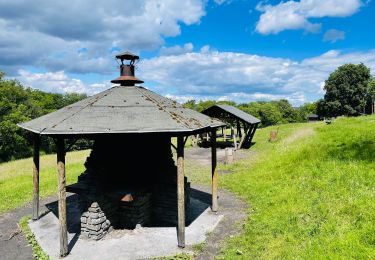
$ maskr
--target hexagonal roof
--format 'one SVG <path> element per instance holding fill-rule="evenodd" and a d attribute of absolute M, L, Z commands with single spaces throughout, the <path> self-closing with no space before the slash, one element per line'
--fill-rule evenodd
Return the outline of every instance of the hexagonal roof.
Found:
<path fill-rule="evenodd" d="M 19 126 L 32 132 L 44 135 L 73 135 L 106 134 L 141 133 L 178 133 L 193 134 L 196 132 L 209 130 L 224 125 L 221 121 L 216 120 L 198 112 L 185 108 L 176 102 L 155 93 L 145 88 L 137 86 L 115 86 L 105 91 L 48 114 L 24 123 L 20 123 Z"/>

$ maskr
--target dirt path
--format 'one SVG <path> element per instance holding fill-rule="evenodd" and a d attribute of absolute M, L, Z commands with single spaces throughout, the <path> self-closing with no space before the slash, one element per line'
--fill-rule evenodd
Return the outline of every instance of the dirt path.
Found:
<path fill-rule="evenodd" d="M 190 148 L 185 150 L 185 156 L 186 160 L 190 160 L 204 166 L 208 166 L 211 165 L 211 150 L 210 148 L 206 148 L 194 147 L 195 148 Z M 217 149 L 217 159 L 218 163 L 224 163 L 225 159 L 225 149 Z M 242 150 L 237 150 L 236 153 L 236 159 L 238 160 L 246 158 L 248 154 Z"/>
<path fill-rule="evenodd" d="M 231 193 L 224 190 L 219 190 L 219 212 L 217 213 L 224 215 L 223 219 L 210 235 L 205 242 L 205 246 L 203 251 L 194 258 L 198 260 L 203 260 L 212 259 L 220 253 L 220 249 L 223 244 L 224 239 L 239 233 L 241 232 L 241 223 L 243 223 L 246 217 L 246 213 L 245 211 L 248 207 L 246 203 L 242 201 L 237 198 Z M 210 188 L 204 186 L 194 185 L 194 187 L 197 187 L 201 190 L 210 193 Z"/>
<path fill-rule="evenodd" d="M 283 140 L 283 144 L 286 145 L 288 145 L 302 138 L 305 138 L 311 136 L 315 133 L 313 128 L 302 128 L 297 130 L 292 134 Z"/>

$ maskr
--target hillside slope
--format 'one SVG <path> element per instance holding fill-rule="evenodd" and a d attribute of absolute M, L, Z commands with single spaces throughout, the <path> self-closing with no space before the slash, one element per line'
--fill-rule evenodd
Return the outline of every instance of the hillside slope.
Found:
<path fill-rule="evenodd" d="M 228 240 L 221 256 L 226 259 L 237 258 L 245 259 L 262 258 L 301 258 L 305 259 L 336 258 L 375 259 L 375 116 L 355 118 L 340 118 L 329 126 L 322 123 L 299 125 L 292 130 L 290 125 L 280 126 L 281 139 L 275 143 L 266 143 L 269 128 L 259 132 L 253 150 L 258 151 L 255 159 L 243 161 L 230 168 L 236 173 L 222 177 L 221 185 L 237 194 L 250 204 L 249 216 L 243 227 L 243 234 Z M 291 132 L 288 137 L 282 138 L 286 132 Z"/>

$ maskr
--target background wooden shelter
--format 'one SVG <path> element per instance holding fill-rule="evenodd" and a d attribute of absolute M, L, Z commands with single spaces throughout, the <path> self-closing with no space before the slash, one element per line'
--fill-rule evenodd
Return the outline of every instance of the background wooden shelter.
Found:
<path fill-rule="evenodd" d="M 214 118 L 218 119 L 224 122 L 228 125 L 237 130 L 237 134 L 240 139 L 238 146 L 236 148 L 240 149 L 243 148 L 250 148 L 253 137 L 258 126 L 261 121 L 253 116 L 235 107 L 227 105 L 215 105 L 206 109 L 202 113 Z"/>

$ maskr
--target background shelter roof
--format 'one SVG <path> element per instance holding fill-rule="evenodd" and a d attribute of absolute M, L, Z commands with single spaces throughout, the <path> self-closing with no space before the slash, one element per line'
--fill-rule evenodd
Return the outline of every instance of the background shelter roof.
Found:
<path fill-rule="evenodd" d="M 193 134 L 199 131 L 208 131 L 212 128 L 216 128 L 224 125 L 222 122 L 211 118 L 205 115 L 186 108 L 174 101 L 159 95 L 145 88 L 137 86 L 115 86 L 105 91 L 48 114 L 24 123 L 20 123 L 19 126 L 32 132 L 44 135 L 76 135 L 99 134 L 143 133 L 180 133 Z"/>
<path fill-rule="evenodd" d="M 234 117 L 235 117 L 250 124 L 257 124 L 261 122 L 259 119 L 235 107 L 228 105 L 218 105 L 218 104 L 210 107 L 203 111 L 202 113 L 212 117 L 220 117 L 220 114 L 225 113 L 227 113 Z"/>

